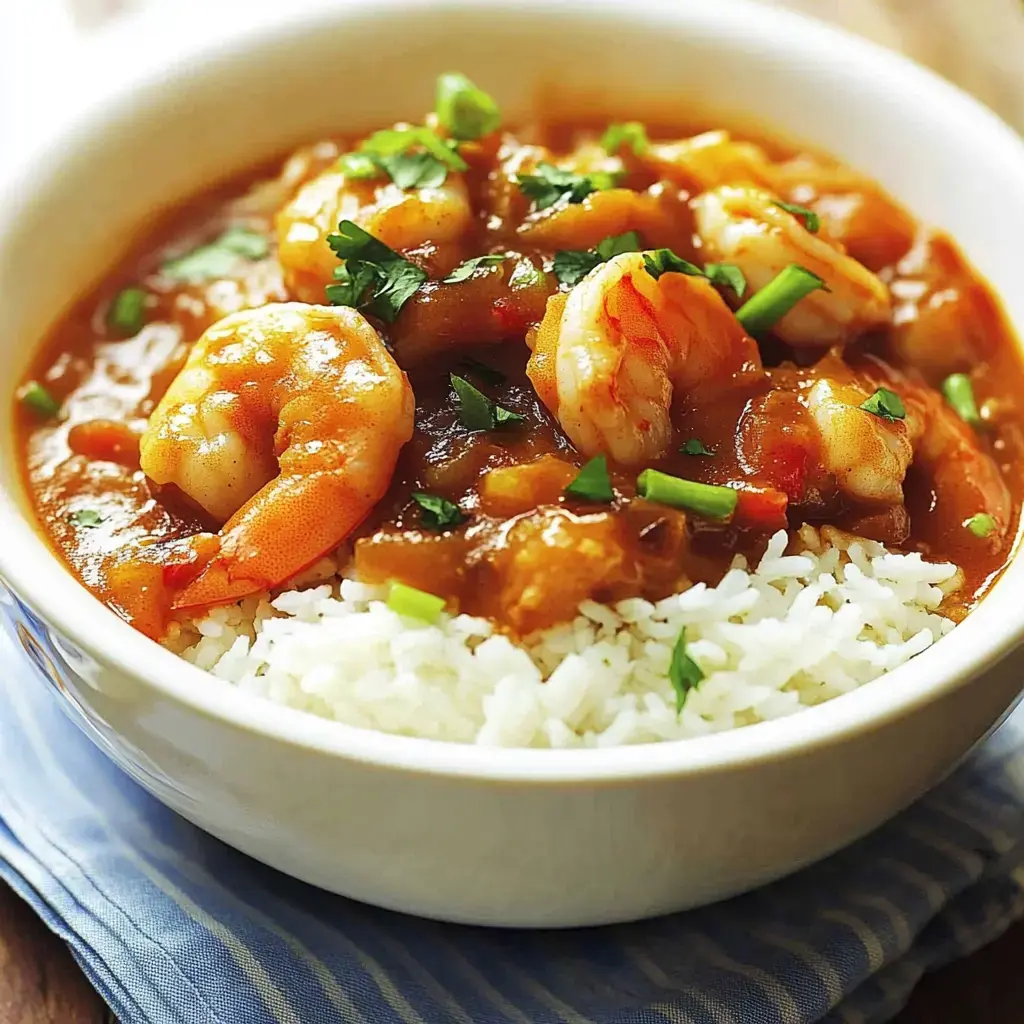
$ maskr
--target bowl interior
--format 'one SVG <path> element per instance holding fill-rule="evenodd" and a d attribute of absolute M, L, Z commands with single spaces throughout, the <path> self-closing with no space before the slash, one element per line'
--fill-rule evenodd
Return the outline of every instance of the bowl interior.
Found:
<path fill-rule="evenodd" d="M 739 0 L 707 4 L 653 1 L 628 7 L 605 0 L 552 4 L 537 0 L 431 0 L 379 0 L 312 5 L 272 13 L 255 3 L 246 26 L 230 25 L 228 12 L 212 11 L 211 41 L 195 42 L 186 16 L 116 31 L 90 58 L 98 93 L 0 194 L 0 414 L 8 417 L 14 388 L 40 336 L 68 305 L 99 278 L 145 219 L 190 192 L 307 139 L 421 116 L 431 105 L 437 72 L 459 68 L 496 96 L 509 120 L 526 117 L 539 101 L 545 108 L 645 115 L 654 111 L 681 121 L 716 120 L 806 140 L 874 176 L 923 220 L 949 229 L 999 294 L 1018 329 L 1024 324 L 1024 288 L 1020 287 L 1018 240 L 1007 226 L 1024 223 L 1024 148 L 993 115 L 926 72 L 831 29 Z M 1024 589 L 1024 564 L 1013 564 L 984 604 L 936 652 L 927 652 L 900 671 L 900 687 L 868 687 L 835 703 L 784 721 L 709 740 L 721 753 L 756 750 L 756 733 L 785 743 L 906 709 L 936 688 L 978 671 L 1018 637 L 1017 595 Z M 0 515 L 7 534 L 0 569 L 26 598 L 86 647 L 128 665 L 145 661 L 159 685 L 197 687 L 198 673 L 161 654 L 90 599 L 51 556 L 30 523 L 10 430 L 0 432 Z M 103 82 L 104 68 L 116 64 L 119 79 Z M 685 741 L 696 756 L 706 741 Z M 273 708 L 274 721 L 293 720 Z"/>

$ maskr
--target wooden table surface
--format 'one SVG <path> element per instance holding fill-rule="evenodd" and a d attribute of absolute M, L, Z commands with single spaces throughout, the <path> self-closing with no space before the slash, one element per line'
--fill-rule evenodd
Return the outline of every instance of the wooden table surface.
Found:
<path fill-rule="evenodd" d="M 0 882 L 0 1024 L 117 1024 L 115 1019 L 88 984 L 64 944 L 44 927 L 25 903 Z M 1024 921 L 991 946 L 922 980 L 906 1010 L 896 1019 L 895 1024 L 1024 1024 L 1024 1001 L 1020 989 L 1020 966 L 1024 961 Z"/>

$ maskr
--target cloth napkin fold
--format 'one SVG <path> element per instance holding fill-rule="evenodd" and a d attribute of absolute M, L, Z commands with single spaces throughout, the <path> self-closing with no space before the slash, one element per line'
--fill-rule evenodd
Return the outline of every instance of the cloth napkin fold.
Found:
<path fill-rule="evenodd" d="M 812 1022 L 875 1024 L 896 1014 L 922 973 L 993 939 L 1024 911 L 1024 891 L 1013 874 L 1024 859 L 1024 717 L 1014 715 L 941 787 L 868 838 L 794 877 L 713 907 L 632 925 L 560 932 L 519 932 L 441 925 L 371 908 L 298 883 L 224 846 L 159 804 L 106 759 L 64 714 L 55 693 L 0 630 L 0 874 L 69 945 L 79 964 L 125 1024 L 333 1024 L 337 1022 L 424 1024 L 613 1024 L 802 1024 Z"/>

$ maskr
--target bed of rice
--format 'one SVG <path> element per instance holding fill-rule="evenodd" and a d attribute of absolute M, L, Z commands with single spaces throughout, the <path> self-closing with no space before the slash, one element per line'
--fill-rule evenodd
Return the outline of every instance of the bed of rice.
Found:
<path fill-rule="evenodd" d="M 351 725 L 410 736 L 487 745 L 550 747 L 599 747 L 693 737 L 784 716 L 845 693 L 878 678 L 927 648 L 955 624 L 937 611 L 944 597 L 960 584 L 955 565 L 928 563 L 919 555 L 888 553 L 880 544 L 806 526 L 792 539 L 780 530 L 754 570 L 739 557 L 717 587 L 699 585 L 655 603 L 633 598 L 611 606 L 584 601 L 575 620 L 516 644 L 477 617 L 445 615 L 433 626 L 398 616 L 384 604 L 388 589 L 334 576 L 336 565 L 327 561 L 313 573 L 327 581 L 217 609 L 192 624 L 175 645 L 187 660 L 251 694 Z M 679 713 L 668 672 L 673 645 L 685 626 L 688 652 L 706 675 Z"/>

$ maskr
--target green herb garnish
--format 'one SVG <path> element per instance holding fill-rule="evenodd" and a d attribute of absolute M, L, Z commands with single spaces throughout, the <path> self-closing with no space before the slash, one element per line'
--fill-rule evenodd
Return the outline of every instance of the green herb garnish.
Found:
<path fill-rule="evenodd" d="M 37 381 L 33 380 L 28 382 L 20 389 L 19 398 L 22 403 L 38 416 L 45 419 L 55 418 L 60 412 L 61 405 L 47 389 Z"/>
<path fill-rule="evenodd" d="M 981 416 L 974 396 L 972 382 L 966 374 L 957 373 L 949 376 L 943 381 L 942 392 L 949 404 L 964 422 L 975 427 L 981 424 Z"/>
<path fill-rule="evenodd" d="M 521 192 L 533 200 L 535 209 L 539 211 L 551 207 L 564 198 L 569 203 L 580 203 L 593 192 L 612 188 L 616 184 L 617 176 L 609 172 L 598 171 L 583 175 L 565 170 L 548 163 L 539 163 L 532 174 L 520 175 L 518 181 Z"/>
<path fill-rule="evenodd" d="M 707 456 L 709 457 L 714 455 L 714 451 L 706 447 L 700 439 L 694 437 L 687 440 L 683 446 L 679 449 L 681 453 L 693 456 Z"/>
<path fill-rule="evenodd" d="M 458 505 L 442 497 L 423 492 L 415 491 L 411 496 L 420 508 L 421 512 L 421 520 L 425 526 L 439 530 L 458 525 L 465 521 L 466 517 Z"/>
<path fill-rule="evenodd" d="M 446 601 L 442 598 L 399 582 L 393 582 L 386 603 L 391 610 L 404 617 L 417 619 L 427 623 L 434 623 L 444 610 Z"/>
<path fill-rule="evenodd" d="M 90 529 L 99 527 L 105 520 L 96 510 L 87 508 L 73 511 L 68 516 L 68 520 L 75 526 L 79 528 L 86 528 Z"/>
<path fill-rule="evenodd" d="M 522 416 L 497 404 L 463 378 L 453 374 L 449 377 L 457 399 L 457 412 L 460 422 L 472 432 L 488 431 L 523 422 Z"/>
<path fill-rule="evenodd" d="M 211 243 L 201 246 L 184 255 L 164 263 L 160 271 L 167 277 L 190 284 L 195 284 L 229 275 L 237 268 L 241 259 L 253 261 L 265 258 L 269 252 L 269 243 L 266 237 L 245 227 L 232 226 Z"/>
<path fill-rule="evenodd" d="M 820 219 L 818 214 L 814 211 L 804 206 L 799 205 L 778 200 L 773 204 L 790 214 L 803 220 L 806 230 L 813 234 L 818 232 L 820 225 Z"/>
<path fill-rule="evenodd" d="M 637 480 L 637 489 L 640 496 L 658 503 L 689 510 L 710 518 L 726 519 L 734 512 L 738 499 L 738 492 L 732 488 L 682 479 L 653 469 L 648 469 L 641 473 Z"/>
<path fill-rule="evenodd" d="M 602 136 L 599 144 L 611 155 L 616 155 L 624 145 L 632 150 L 633 154 L 640 156 L 649 148 L 650 142 L 644 125 L 636 121 L 610 124 Z"/>
<path fill-rule="evenodd" d="M 459 73 L 446 73 L 438 76 L 435 107 L 439 123 L 455 138 L 461 140 L 472 140 L 494 132 L 500 126 L 501 118 L 499 107 L 491 96 L 476 86 L 465 76 Z"/>
<path fill-rule="evenodd" d="M 613 501 L 615 496 L 607 466 L 607 460 L 604 455 L 600 455 L 587 462 L 580 470 L 577 476 L 565 489 L 565 495 L 595 502 L 608 503 Z"/>
<path fill-rule="evenodd" d="M 464 367 L 466 371 L 477 376 L 485 383 L 492 386 L 498 385 L 504 382 L 506 378 L 504 373 L 471 357 L 465 357 L 460 361 L 460 365 Z"/>
<path fill-rule="evenodd" d="M 560 282 L 570 287 L 575 285 L 596 267 L 622 253 L 641 251 L 640 235 L 634 230 L 616 236 L 608 236 L 590 250 L 561 250 L 555 253 L 553 264 L 553 271 Z"/>
<path fill-rule="evenodd" d="M 468 280 L 477 270 L 489 268 L 497 265 L 509 258 L 507 254 L 493 254 L 472 258 L 463 262 L 453 269 L 441 282 L 450 284 L 459 283 Z"/>
<path fill-rule="evenodd" d="M 532 287 L 536 287 L 544 283 L 544 273 L 526 257 L 522 257 L 517 263 L 507 283 L 510 289 L 521 290 Z"/>
<path fill-rule="evenodd" d="M 730 288 L 738 298 L 742 298 L 747 288 L 747 282 L 741 269 L 736 265 L 725 263 L 709 263 L 704 266 L 704 274 L 711 283 L 717 286 Z"/>
<path fill-rule="evenodd" d="M 899 395 L 884 387 L 880 387 L 858 407 L 863 410 L 889 422 L 905 419 L 905 406 Z"/>
<path fill-rule="evenodd" d="M 737 318 L 748 334 L 755 336 L 767 330 L 790 311 L 799 301 L 816 290 L 829 290 L 824 280 L 805 268 L 792 263 L 748 300 L 736 313 Z"/>
<path fill-rule="evenodd" d="M 350 220 L 342 220 L 338 226 L 338 233 L 329 235 L 326 240 L 334 253 L 346 262 L 334 271 L 335 283 L 326 287 L 326 295 L 329 302 L 336 305 L 365 309 L 387 323 L 393 323 L 404 304 L 428 277 L 423 270 L 391 249 Z"/>
<path fill-rule="evenodd" d="M 357 180 L 372 179 L 381 175 L 382 169 L 373 156 L 366 152 L 355 151 L 343 155 L 338 159 L 337 166 L 348 178 Z"/>
<path fill-rule="evenodd" d="M 680 632 L 673 649 L 669 669 L 669 678 L 675 691 L 677 714 L 682 710 L 689 692 L 697 687 L 705 677 L 701 669 L 686 652 L 686 646 L 685 627 Z"/>
<path fill-rule="evenodd" d="M 145 306 L 148 292 L 138 287 L 129 287 L 120 291 L 113 300 L 108 311 L 107 322 L 109 329 L 118 336 L 129 337 L 138 334 L 145 322 Z"/>
<path fill-rule="evenodd" d="M 987 513 L 977 513 L 965 521 L 963 525 L 973 534 L 977 537 L 984 539 L 991 535 L 997 526 L 995 518 Z"/>
<path fill-rule="evenodd" d="M 671 249 L 662 248 L 643 252 L 643 257 L 645 269 L 657 281 L 663 274 L 670 272 L 680 273 L 689 276 L 705 276 L 705 272 L 698 266 L 677 256 Z"/>

